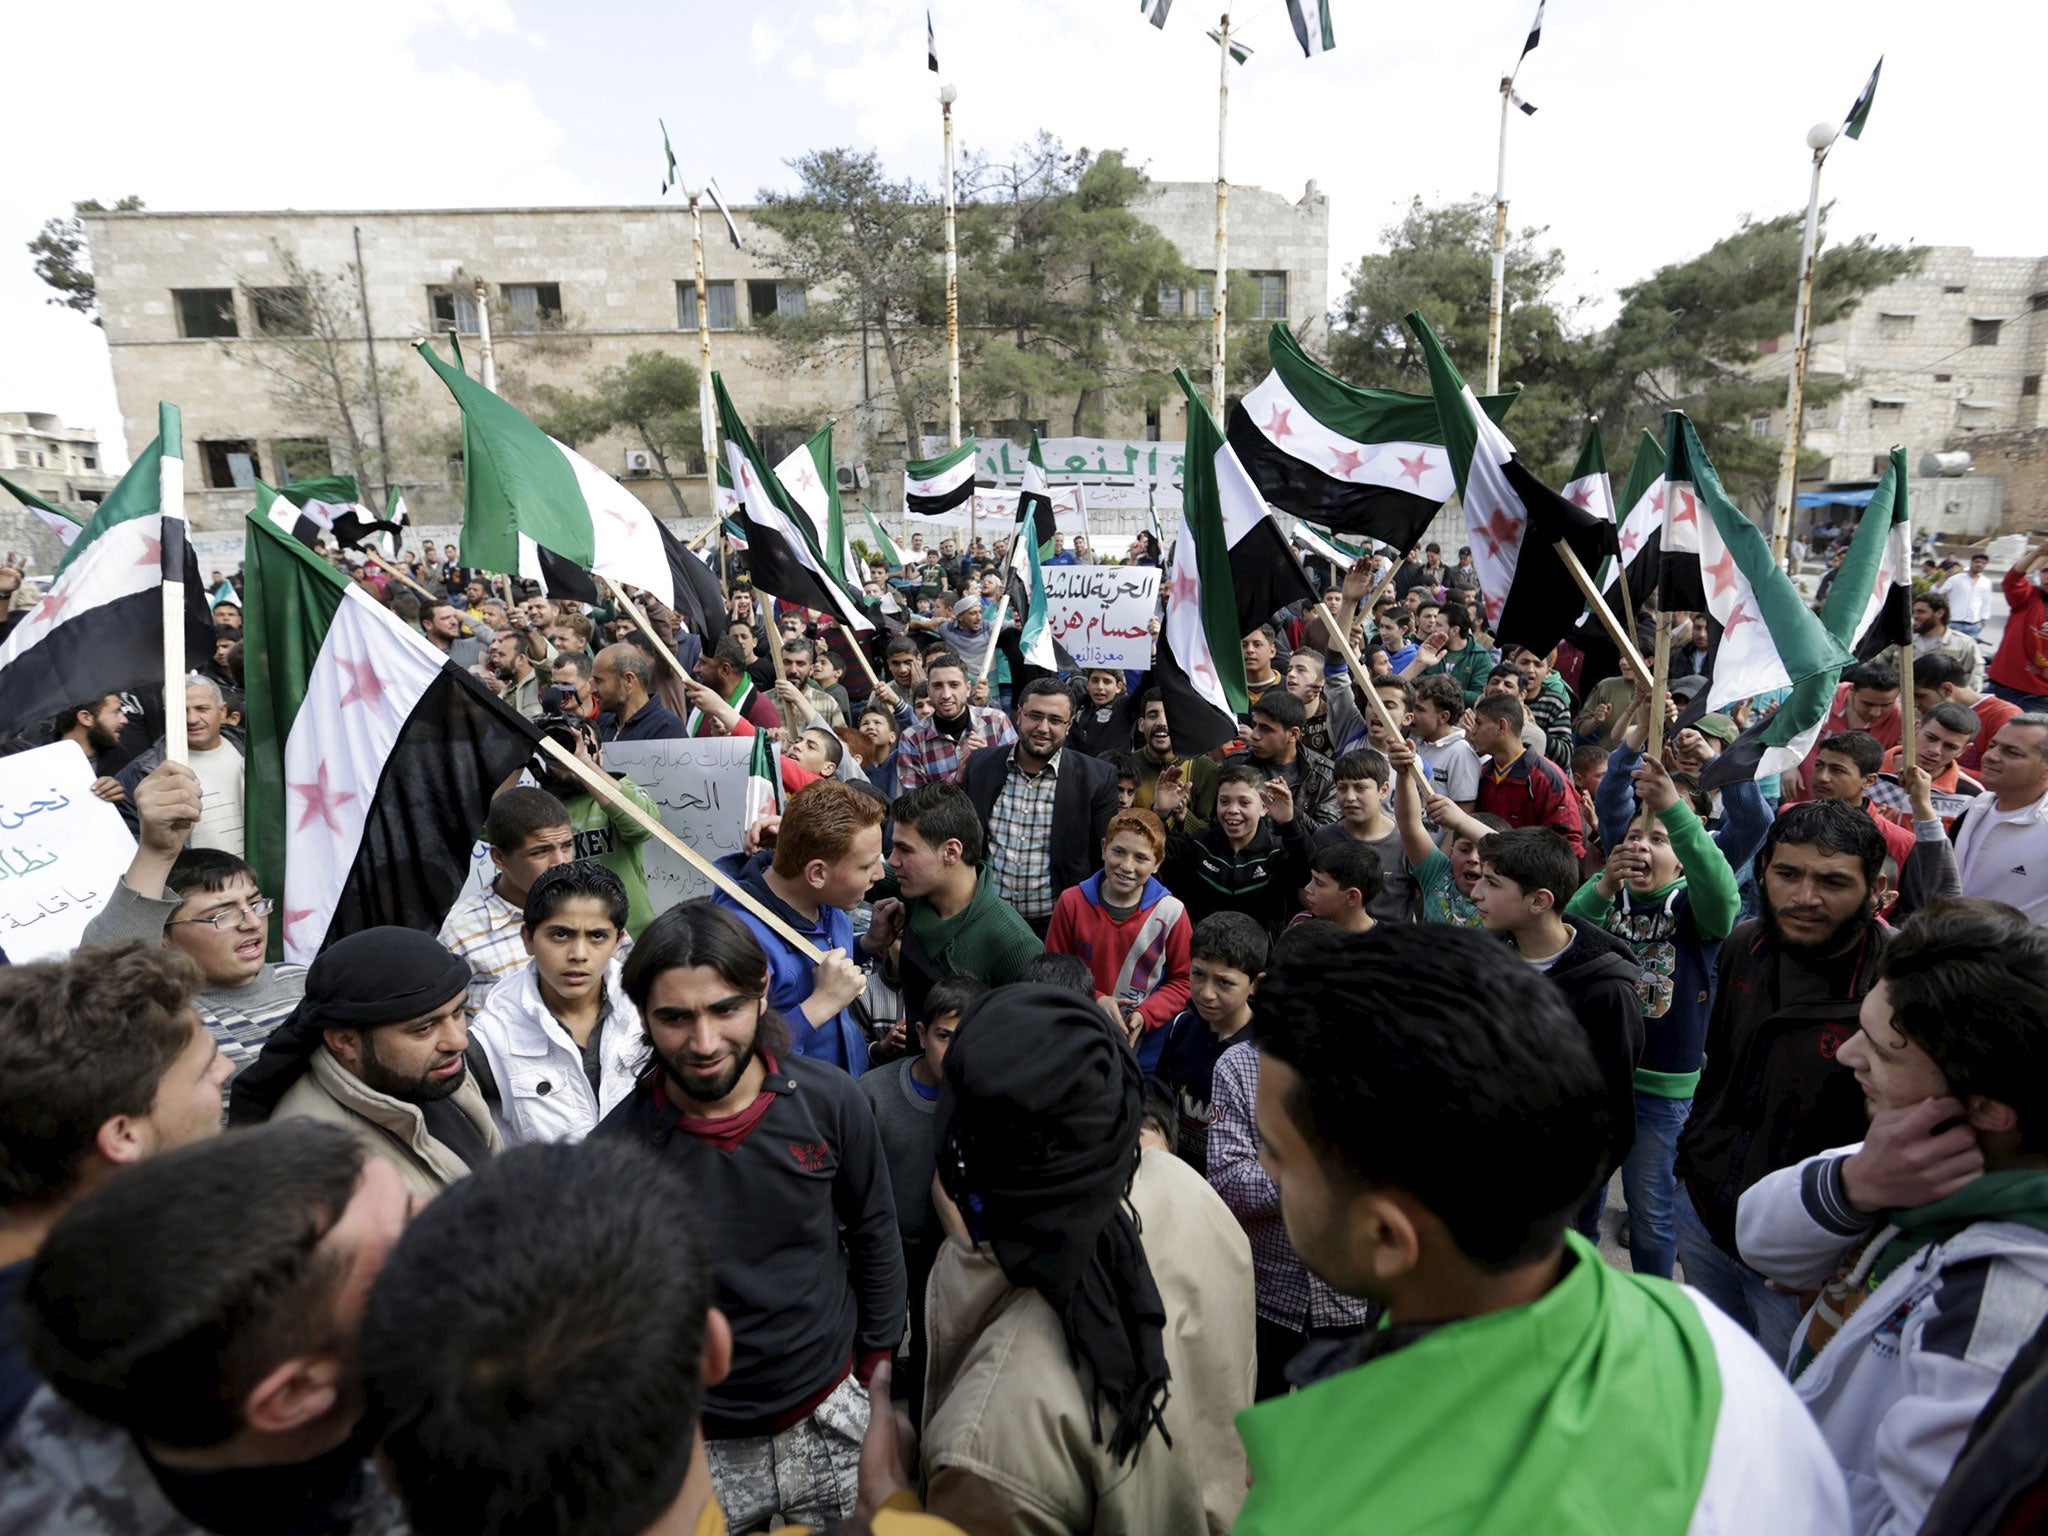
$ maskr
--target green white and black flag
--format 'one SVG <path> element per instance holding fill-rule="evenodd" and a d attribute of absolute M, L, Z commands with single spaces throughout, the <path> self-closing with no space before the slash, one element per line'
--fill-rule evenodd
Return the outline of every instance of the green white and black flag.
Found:
<path fill-rule="evenodd" d="M 1173 0 L 1139 0 L 1139 9 L 1155 28 L 1164 29 Z"/>
<path fill-rule="evenodd" d="M 663 196 L 677 183 L 676 162 L 664 122 L 658 118 L 658 123 L 661 128 L 665 163 L 660 191 Z"/>
<path fill-rule="evenodd" d="M 1296 38 L 1307 58 L 1328 51 L 1335 46 L 1333 26 L 1329 12 L 1331 0 L 1286 0 L 1289 16 Z"/>
<path fill-rule="evenodd" d="M 950 511 L 968 502 L 976 490 L 977 440 L 970 436 L 960 446 L 932 459 L 907 463 L 905 470 L 905 510 L 912 514 L 930 516 Z"/>
<path fill-rule="evenodd" d="M 85 522 L 73 514 L 0 476 L 0 488 L 10 493 L 68 548 L 75 542 Z"/>
<path fill-rule="evenodd" d="M 1162 690 L 1177 753 L 1203 753 L 1237 738 L 1238 719 L 1249 708 L 1241 645 L 1242 634 L 1227 524 L 1226 495 L 1241 497 L 1250 489 L 1240 467 L 1234 476 L 1221 466 L 1236 463 L 1212 416 L 1181 375 L 1189 396 L 1182 516 L 1165 590 L 1164 642 L 1155 655 L 1155 679 Z"/>
<path fill-rule="evenodd" d="M 196 557 L 186 538 L 180 413 L 175 405 L 161 404 L 159 433 L 77 534 L 56 569 L 46 595 L 13 626 L 0 650 L 0 733 L 12 735 L 43 723 L 62 709 L 113 692 L 161 688 L 164 681 L 164 580 L 183 581 L 186 654 L 198 660 L 213 653 L 213 625 Z"/>
<path fill-rule="evenodd" d="M 1404 552 L 1413 547 L 1443 504 L 1457 491 L 1457 479 L 1445 448 L 1439 414 L 1432 396 L 1350 386 L 1310 359 L 1286 325 L 1274 324 L 1267 343 L 1273 372 L 1228 412 L 1228 437 L 1237 457 L 1268 503 L 1340 535 L 1370 537 Z M 1511 393 L 1482 401 L 1491 420 L 1501 420 L 1515 397 Z"/>
<path fill-rule="evenodd" d="M 1864 661 L 1895 645 L 1912 645 L 1912 532 L 1908 507 L 1905 449 L 1894 445 L 1879 484 L 1862 513 L 1823 610 L 1823 622 Z"/>
<path fill-rule="evenodd" d="M 473 841 L 496 789 L 528 760 L 539 742 L 536 728 L 265 515 L 252 513 L 247 523 L 247 850 L 262 889 L 281 898 L 272 918 L 272 956 L 306 964 L 332 941 L 368 927 L 393 924 L 435 932 L 468 878 Z"/>
<path fill-rule="evenodd" d="M 1517 59 L 1526 58 L 1528 53 L 1538 47 L 1543 23 L 1544 9 L 1547 0 L 1539 0 L 1537 10 L 1526 38 L 1524 47 Z"/>
<path fill-rule="evenodd" d="M 1284 531 L 1273 517 L 1258 487 L 1225 438 L 1206 467 L 1212 478 L 1224 527 L 1240 625 L 1248 631 L 1270 621 L 1280 609 L 1317 595 Z M 1185 370 L 1176 370 L 1175 377 L 1187 398 L 1191 421 L 1196 412 L 1215 426 Z M 1188 449 L 1183 476 L 1192 473 L 1193 451 Z"/>
<path fill-rule="evenodd" d="M 395 534 L 399 529 L 388 519 L 377 519 L 362 502 L 356 478 L 340 474 L 292 482 L 274 490 L 257 481 L 258 507 L 281 529 L 309 547 L 317 548 L 320 536 L 328 536 L 342 549 L 354 549 L 365 543 L 372 533 Z"/>
<path fill-rule="evenodd" d="M 828 568 L 838 574 L 854 592 L 862 590 L 865 576 L 847 538 L 833 455 L 833 426 L 829 423 L 775 467 L 775 475 L 796 506 L 806 515 Z"/>
<path fill-rule="evenodd" d="M 1883 60 L 1881 56 L 1864 88 L 1854 102 L 1845 119 L 1842 131 L 1845 137 L 1859 140 L 1873 103 Z"/>

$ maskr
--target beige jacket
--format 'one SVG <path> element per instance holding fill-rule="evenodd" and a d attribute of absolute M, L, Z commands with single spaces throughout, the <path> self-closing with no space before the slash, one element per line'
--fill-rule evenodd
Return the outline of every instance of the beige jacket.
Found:
<path fill-rule="evenodd" d="M 434 1196 L 470 1171 L 460 1158 L 429 1135 L 421 1108 L 373 1090 L 344 1068 L 323 1045 L 313 1052 L 307 1072 L 284 1093 L 270 1119 L 274 1122 L 300 1117 L 343 1127 L 356 1137 L 371 1154 L 383 1158 L 398 1168 L 412 1194 Z M 475 1123 L 493 1155 L 502 1150 L 502 1139 L 473 1076 L 467 1074 L 453 1098 L 454 1104 Z"/>
<path fill-rule="evenodd" d="M 1246 1493 L 1246 1459 L 1232 1420 L 1252 1402 L 1256 1372 L 1253 1268 L 1248 1239 L 1204 1178 L 1170 1153 L 1145 1150 L 1130 1196 L 1167 1319 L 1163 1341 L 1172 1381 L 1163 1417 L 1172 1444 L 1150 1435 L 1133 1463 L 1119 1465 L 1092 1436 L 1092 1375 L 1074 1368 L 1056 1313 L 1035 1291 L 1011 1286 L 988 1250 L 949 1239 L 931 1271 L 927 1304 L 930 1344 L 922 1463 L 929 1483 L 926 1510 L 977 1536 L 1182 1536 L 1228 1531 Z"/>

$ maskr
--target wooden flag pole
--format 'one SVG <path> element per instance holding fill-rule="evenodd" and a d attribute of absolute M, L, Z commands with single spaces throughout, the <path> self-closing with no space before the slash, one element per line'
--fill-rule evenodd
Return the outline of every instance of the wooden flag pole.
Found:
<path fill-rule="evenodd" d="M 1672 621 L 1670 614 L 1660 608 L 1657 621 L 1654 667 L 1648 709 L 1646 754 L 1660 761 L 1664 741 L 1666 702 L 1668 695 Z"/>
<path fill-rule="evenodd" d="M 1910 635 L 1901 646 L 1899 664 L 1901 724 L 1901 747 L 1899 769 L 1902 775 L 1908 765 L 1917 763 L 1914 667 L 1915 655 Z"/>
<path fill-rule="evenodd" d="M 436 597 L 419 583 L 387 563 L 374 553 L 364 552 L 365 563 L 375 565 L 393 579 L 398 581 L 429 602 L 441 602 L 448 600 L 444 597 Z"/>
<path fill-rule="evenodd" d="M 620 791 L 609 775 L 578 758 L 552 738 L 542 737 L 540 749 L 581 782 L 596 797 L 631 817 L 652 835 L 764 923 L 803 957 L 815 964 L 824 957 L 811 940 L 795 930 Z"/>
<path fill-rule="evenodd" d="M 163 624 L 165 733 L 163 760 L 183 766 L 188 764 L 188 742 L 182 723 L 185 675 L 187 670 L 184 573 L 185 538 L 184 478 L 181 413 L 176 405 L 161 404 L 158 443 L 160 580 Z M 181 536 L 172 539 L 173 518 Z"/>
<path fill-rule="evenodd" d="M 604 580 L 616 604 L 622 607 L 638 628 L 653 641 L 663 660 L 679 679 L 686 684 L 693 680 L 667 644 L 661 642 L 660 637 L 643 610 L 618 584 L 605 578 L 597 578 Z"/>
<path fill-rule="evenodd" d="M 1404 738 L 1401 729 L 1393 720 L 1364 666 L 1351 644 L 1349 636 L 1338 624 L 1325 599 L 1318 599 L 1317 608 L 1352 672 L 1354 691 L 1361 695 L 1390 738 L 1397 740 Z M 1424 805 L 1435 790 L 1419 759 L 1412 767 Z"/>
<path fill-rule="evenodd" d="M 1625 631 L 1571 547 L 1562 539 L 1553 545 L 1587 600 L 1590 608 L 1599 618 L 1616 645 L 1624 665 L 1640 685 L 1649 686 L 1651 682 L 1650 668 L 1635 645 L 1632 636 Z"/>

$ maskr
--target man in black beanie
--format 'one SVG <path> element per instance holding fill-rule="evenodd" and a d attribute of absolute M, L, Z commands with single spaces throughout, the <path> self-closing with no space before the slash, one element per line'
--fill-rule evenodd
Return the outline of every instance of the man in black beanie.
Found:
<path fill-rule="evenodd" d="M 928 1391 L 923 1453 L 930 1513 L 972 1529 L 1203 1531 L 1228 1529 L 1245 1495 L 1245 1461 L 1231 1418 L 1251 1402 L 1256 1371 L 1251 1249 L 1241 1227 L 1201 1177 L 1164 1150 L 1140 1150 L 1141 1078 L 1134 1055 L 1098 1006 L 1061 988 L 1023 983 L 998 988 L 967 1008 L 945 1061 L 937 1121 L 940 1219 L 949 1236 L 930 1274 Z"/>
<path fill-rule="evenodd" d="M 316 958 L 305 976 L 305 996 L 294 1013 L 269 1037 L 258 1060 L 238 1075 L 231 1090 L 229 1119 L 234 1124 L 305 1118 L 346 1128 L 371 1153 L 395 1164 L 412 1194 L 432 1196 L 499 1151 L 502 1143 L 486 1102 L 466 1063 L 469 966 L 433 936 L 394 925 L 367 929 L 338 941 Z"/>

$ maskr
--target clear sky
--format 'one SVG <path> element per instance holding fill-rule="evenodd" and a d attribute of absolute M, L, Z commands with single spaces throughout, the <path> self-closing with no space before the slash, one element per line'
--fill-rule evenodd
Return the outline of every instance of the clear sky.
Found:
<path fill-rule="evenodd" d="M 350 5 L 278 6 L 268 0 L 115 1 L 84 8 L 15 6 L 7 24 L 16 150 L 0 183 L 0 409 L 47 409 L 107 434 L 110 459 L 124 458 L 103 342 L 84 318 L 46 305 L 23 244 L 74 199 L 139 194 L 155 209 L 477 206 L 655 201 L 660 161 L 656 115 L 667 119 L 685 179 L 715 175 L 731 201 L 789 182 L 787 159 L 835 143 L 878 148 L 896 172 L 937 182 L 941 165 L 936 79 L 926 71 L 923 0 L 784 0 L 778 4 L 538 0 L 351 0 Z M 1842 118 L 1880 52 L 1888 62 L 1867 133 L 1831 153 L 1824 185 L 1837 230 L 2015 257 L 2048 253 L 2036 71 L 2048 45 L 2048 7 L 2039 0 L 1985 0 L 1964 6 L 1898 0 L 1553 0 L 1520 87 L 1540 112 L 1510 126 L 1511 221 L 1547 225 L 1591 320 L 1612 312 L 1613 290 L 1759 216 L 1804 205 L 1809 124 Z M 1232 73 L 1230 179 L 1298 197 L 1310 178 L 1331 198 L 1332 288 L 1413 195 L 1440 201 L 1492 190 L 1499 77 L 1519 52 L 1535 0 L 1331 0 L 1337 49 L 1305 60 L 1293 42 L 1283 0 L 1242 0 L 1233 22 L 1255 56 Z M 1177 0 L 1164 33 L 1147 25 L 1135 0 L 935 0 L 939 48 L 964 144 L 1000 150 L 1044 127 L 1074 146 L 1123 147 L 1161 179 L 1211 179 L 1216 171 L 1216 0 Z"/>

